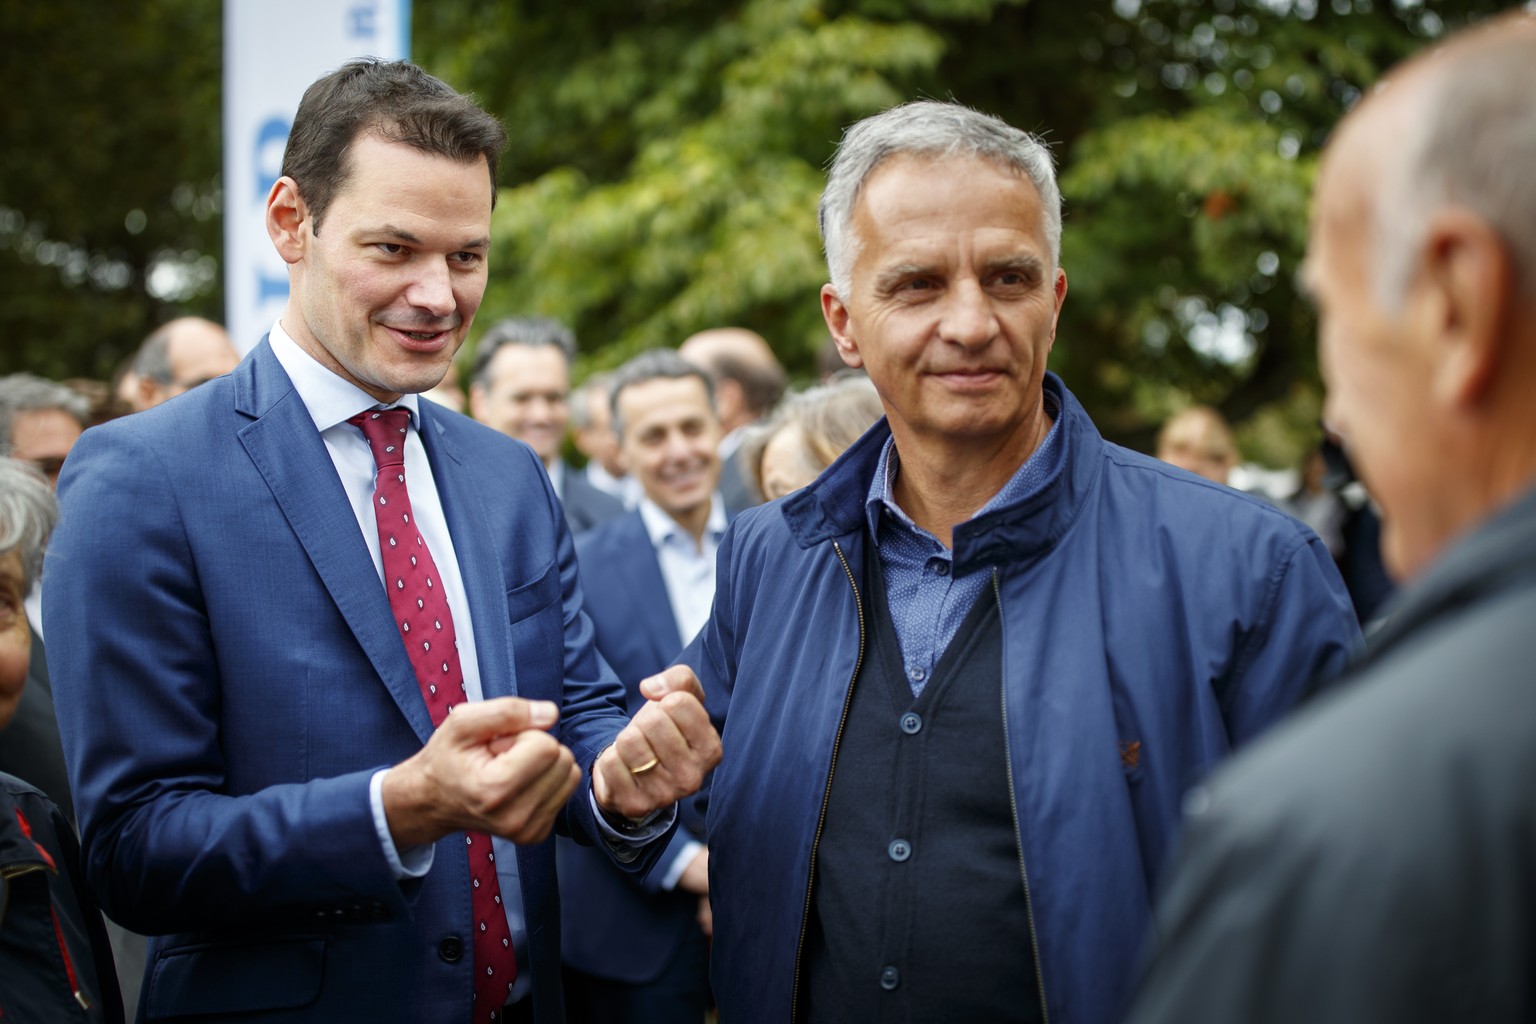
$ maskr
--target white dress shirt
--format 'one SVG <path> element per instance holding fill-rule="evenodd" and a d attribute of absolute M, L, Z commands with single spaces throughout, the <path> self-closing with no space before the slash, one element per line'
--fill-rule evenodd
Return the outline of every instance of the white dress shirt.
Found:
<path fill-rule="evenodd" d="M 656 554 L 676 625 L 685 647 L 708 620 L 713 605 L 717 549 L 726 529 L 727 521 L 721 496 L 717 491 L 711 498 L 710 511 L 702 538 L 698 541 L 666 512 L 648 498 L 642 498 L 638 506 L 641 518 Z"/>

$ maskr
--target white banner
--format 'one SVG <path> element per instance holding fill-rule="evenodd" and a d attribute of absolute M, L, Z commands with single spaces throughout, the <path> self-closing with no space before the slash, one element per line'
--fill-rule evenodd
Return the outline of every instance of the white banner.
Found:
<path fill-rule="evenodd" d="M 224 0 L 224 115 L 225 323 L 232 338 L 242 353 L 255 346 L 282 312 L 288 293 L 287 268 L 275 251 L 263 225 L 266 196 L 278 175 L 292 119 L 304 90 L 316 79 L 356 56 L 409 57 L 410 0 Z"/>

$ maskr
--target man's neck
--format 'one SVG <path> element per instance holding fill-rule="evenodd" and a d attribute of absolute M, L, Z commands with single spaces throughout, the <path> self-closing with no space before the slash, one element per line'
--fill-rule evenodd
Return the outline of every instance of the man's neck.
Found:
<path fill-rule="evenodd" d="M 1053 425 L 1042 405 L 1034 419 L 1016 434 L 998 443 L 981 446 L 961 440 L 919 436 L 892 426 L 899 466 L 892 491 L 895 502 L 915 523 L 938 539 L 946 548 L 952 547 L 952 529 L 973 517 L 1008 482 L 1041 445 Z"/>
<path fill-rule="evenodd" d="M 711 503 L 707 502 L 697 508 L 688 510 L 681 515 L 673 514 L 671 517 L 677 525 L 693 538 L 696 550 L 702 551 L 704 538 L 711 510 Z"/>

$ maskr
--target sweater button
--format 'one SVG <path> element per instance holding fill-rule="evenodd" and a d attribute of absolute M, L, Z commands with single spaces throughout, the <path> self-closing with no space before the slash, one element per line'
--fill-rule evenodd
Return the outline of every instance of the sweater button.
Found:
<path fill-rule="evenodd" d="M 900 717 L 899 726 L 902 732 L 908 735 L 914 735 L 920 732 L 922 728 L 922 719 L 916 712 L 909 712 Z"/>
<path fill-rule="evenodd" d="M 463 941 L 458 936 L 449 936 L 442 939 L 438 945 L 438 956 L 446 963 L 456 963 L 462 958 L 464 951 Z"/>
<path fill-rule="evenodd" d="M 897 839 L 890 842 L 888 846 L 888 855 L 893 861 L 902 862 L 908 860 L 911 855 L 912 849 L 909 843 L 902 839 Z"/>
<path fill-rule="evenodd" d="M 899 970 L 894 966 L 888 965 L 882 968 L 880 972 L 880 984 L 883 990 L 890 991 L 894 990 L 899 986 L 900 980 Z"/>

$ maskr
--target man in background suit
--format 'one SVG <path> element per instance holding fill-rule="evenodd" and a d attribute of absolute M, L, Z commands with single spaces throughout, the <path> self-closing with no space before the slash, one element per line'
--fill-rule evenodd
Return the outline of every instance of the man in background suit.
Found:
<path fill-rule="evenodd" d="M 416 396 L 439 382 L 468 331 L 484 291 L 496 162 L 507 138 L 496 120 L 411 63 L 370 60 L 352 61 L 305 91 L 265 213 L 269 236 L 290 269 L 290 297 L 281 318 L 234 372 L 167 404 L 88 431 L 61 479 L 62 519 L 49 554 L 45 614 L 57 638 L 49 649 L 61 726 L 82 828 L 86 872 L 106 910 L 128 926 L 154 934 L 141 1008 L 146 1019 L 562 1021 L 552 827 L 592 840 L 629 870 L 645 871 L 668 838 L 673 804 L 719 755 L 695 690 L 650 681 L 646 706 L 629 722 L 618 686 L 593 649 L 569 535 L 548 480 L 529 449 Z"/>
<path fill-rule="evenodd" d="M 568 525 L 575 535 L 624 513 L 623 503 L 593 486 L 583 474 L 566 466 L 559 454 L 569 420 L 570 363 L 575 353 L 575 338 L 565 326 L 547 317 L 520 317 L 501 320 L 489 329 L 476 350 L 469 401 L 473 418 L 531 446 L 541 460 L 563 504 Z"/>
<path fill-rule="evenodd" d="M 762 420 L 780 400 L 786 387 L 785 373 L 766 340 L 754 332 L 744 328 L 730 327 L 705 330 L 690 336 L 678 349 L 683 358 L 703 368 L 714 383 L 715 401 L 724 433 L 718 450 L 722 460 L 721 489 L 727 507 L 733 514 L 763 501 L 740 458 L 740 447 L 747 429 Z"/>
<path fill-rule="evenodd" d="M 578 538 L 577 551 L 599 649 L 626 687 L 631 708 L 645 704 L 638 683 L 668 666 L 707 618 L 714 594 L 715 553 L 726 526 L 725 506 L 716 489 L 721 469 L 717 449 L 720 432 L 707 375 L 669 349 L 657 349 L 637 355 L 616 372 L 611 387 L 613 419 L 624 459 L 645 491 L 637 509 Z M 594 851 L 564 840 L 559 843 L 567 1004 L 572 1024 L 698 1024 L 708 1008 L 708 855 L 701 841 L 702 821 L 685 800 L 679 829 L 656 867 L 642 881 L 626 876 Z"/>

